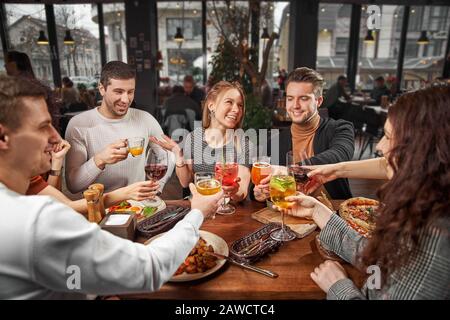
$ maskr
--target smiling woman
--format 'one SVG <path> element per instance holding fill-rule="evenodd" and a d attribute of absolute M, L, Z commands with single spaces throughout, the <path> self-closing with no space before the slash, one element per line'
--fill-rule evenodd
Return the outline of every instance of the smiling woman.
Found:
<path fill-rule="evenodd" d="M 245 112 L 245 98 L 241 84 L 234 82 L 220 81 L 211 88 L 206 97 L 203 109 L 202 127 L 195 130 L 186 136 L 183 151 L 171 138 L 166 138 L 164 142 L 153 140 L 153 142 L 158 143 L 163 147 L 174 152 L 177 158 L 176 172 L 182 186 L 186 187 L 193 179 L 195 172 L 214 172 L 216 162 L 222 162 L 221 156 L 228 158 L 232 153 L 236 153 L 236 159 L 238 166 L 238 179 L 230 186 L 223 186 L 224 191 L 228 192 L 232 200 L 240 201 L 246 198 L 250 179 L 250 172 L 251 160 L 256 154 L 255 148 L 251 142 L 240 137 L 234 131 L 241 128 Z"/>

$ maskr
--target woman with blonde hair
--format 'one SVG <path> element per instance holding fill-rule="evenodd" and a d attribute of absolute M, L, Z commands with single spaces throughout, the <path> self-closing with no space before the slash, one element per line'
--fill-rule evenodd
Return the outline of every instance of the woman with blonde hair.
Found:
<path fill-rule="evenodd" d="M 176 156 L 176 172 L 182 186 L 187 187 L 189 183 L 193 181 L 195 172 L 214 172 L 215 163 L 220 160 L 224 151 L 227 157 L 231 151 L 237 154 L 238 176 L 233 186 L 223 186 L 224 191 L 228 194 L 231 200 L 238 202 L 246 199 L 250 178 L 250 172 L 251 160 L 255 154 L 252 142 L 237 136 L 235 130 L 242 128 L 245 111 L 245 96 L 241 85 L 237 82 L 220 81 L 210 89 L 203 104 L 202 121 L 202 126 L 187 135 L 183 142 L 183 148 L 167 136 L 163 136 L 164 141 L 158 141 L 154 136 L 150 140 L 166 149 L 174 152 Z"/>

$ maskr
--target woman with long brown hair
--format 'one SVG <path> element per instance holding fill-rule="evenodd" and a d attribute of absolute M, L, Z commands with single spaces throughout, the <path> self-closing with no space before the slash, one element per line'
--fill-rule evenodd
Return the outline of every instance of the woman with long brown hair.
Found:
<path fill-rule="evenodd" d="M 348 262 L 364 270 L 370 266 L 378 266 L 380 271 L 379 288 L 365 285 L 360 291 L 348 277 L 341 265 L 337 262 L 327 261 L 316 268 L 311 274 L 312 279 L 326 292 L 329 299 L 450 299 L 450 150 L 448 140 L 450 136 L 450 86 L 430 88 L 402 95 L 388 111 L 388 118 L 385 125 L 385 135 L 376 147 L 384 154 L 383 158 L 311 167 L 313 171 L 308 174 L 321 184 L 340 177 L 357 178 L 384 178 L 389 179 L 378 192 L 381 205 L 377 214 L 376 227 L 370 239 L 363 238 L 346 224 L 344 220 L 313 198 L 303 195 L 294 196 L 287 200 L 296 201 L 289 213 L 296 216 L 311 217 L 321 229 L 320 240 L 325 248 L 333 251 Z"/>

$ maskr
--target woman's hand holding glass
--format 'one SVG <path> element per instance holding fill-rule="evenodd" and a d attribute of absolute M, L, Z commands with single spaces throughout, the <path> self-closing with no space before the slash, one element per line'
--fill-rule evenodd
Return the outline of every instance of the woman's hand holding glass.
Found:
<path fill-rule="evenodd" d="M 278 210 L 293 216 L 302 218 L 313 219 L 315 223 L 319 226 L 322 230 L 331 217 L 333 213 L 331 210 L 315 198 L 299 193 L 298 195 L 286 197 L 286 201 L 293 202 L 293 204 L 290 208 L 286 209 L 275 206 L 273 207 Z"/>
<path fill-rule="evenodd" d="M 310 194 L 319 188 L 321 185 L 339 178 L 340 171 L 340 164 L 326 164 L 328 165 L 306 166 L 302 166 L 306 169 L 312 170 L 307 173 L 307 175 L 311 180 L 307 185 L 308 188 L 306 193 Z"/>
<path fill-rule="evenodd" d="M 225 193 L 230 199 L 234 200 L 234 196 L 239 192 L 240 187 L 240 183 L 239 183 L 241 180 L 238 176 L 234 181 L 233 185 L 229 186 L 222 185 L 222 188 Z"/>
<path fill-rule="evenodd" d="M 152 180 L 144 181 L 134 183 L 125 187 L 117 190 L 121 192 L 121 198 L 125 200 L 131 199 L 137 201 L 141 201 L 149 199 L 153 199 L 156 195 L 158 191 L 159 187 L 158 181 Z"/>

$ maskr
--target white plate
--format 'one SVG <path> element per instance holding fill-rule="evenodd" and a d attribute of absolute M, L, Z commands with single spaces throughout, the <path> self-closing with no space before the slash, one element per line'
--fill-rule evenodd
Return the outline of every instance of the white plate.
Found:
<path fill-rule="evenodd" d="M 155 196 L 153 200 L 155 201 L 152 201 L 144 200 L 140 202 L 143 206 L 154 207 L 159 207 L 163 201 L 160 197 L 156 196 Z"/>
<path fill-rule="evenodd" d="M 228 257 L 229 253 L 229 249 L 227 244 L 224 239 L 208 231 L 200 230 L 200 237 L 204 239 L 207 243 L 213 247 L 215 253 L 218 253 Z M 220 269 L 224 265 L 226 261 L 223 259 L 217 259 L 216 262 L 216 266 L 202 273 L 197 273 L 191 274 L 185 273 L 178 275 L 173 276 L 169 281 L 172 282 L 183 282 L 195 280 L 203 278 L 208 276 Z M 145 244 L 147 244 L 153 241 L 166 233 L 162 233 L 146 241 Z"/>
<path fill-rule="evenodd" d="M 126 201 L 129 202 L 131 206 L 135 206 L 143 208 L 145 207 L 145 205 L 142 201 L 128 200 Z M 166 204 L 163 200 L 159 199 L 160 201 L 159 205 L 157 209 L 154 214 L 166 208 Z M 106 213 L 109 213 L 109 208 L 107 208 L 106 211 Z M 138 222 L 144 219 L 144 217 L 140 219 L 139 218 Z"/>

